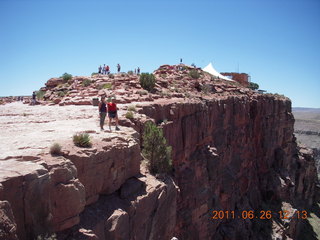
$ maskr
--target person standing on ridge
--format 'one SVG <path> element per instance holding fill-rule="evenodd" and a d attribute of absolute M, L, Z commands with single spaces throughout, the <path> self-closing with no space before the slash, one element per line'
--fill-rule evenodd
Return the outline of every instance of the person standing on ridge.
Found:
<path fill-rule="evenodd" d="M 102 73 L 102 69 L 101 64 L 98 69 L 98 73 L 101 74 Z"/>
<path fill-rule="evenodd" d="M 106 67 L 106 74 L 109 74 L 110 73 L 110 69 L 108 65 Z"/>
<path fill-rule="evenodd" d="M 118 62 L 117 66 L 118 74 L 120 72 L 121 68 L 120 64 Z"/>
<path fill-rule="evenodd" d="M 99 103 L 99 112 L 100 122 L 100 126 L 101 130 L 104 130 L 103 126 L 104 126 L 105 119 L 107 110 L 105 98 L 105 96 L 101 96 L 101 101 Z"/>
<path fill-rule="evenodd" d="M 105 74 L 105 63 L 102 69 L 102 74 Z"/>
<path fill-rule="evenodd" d="M 140 68 L 138 66 L 137 71 L 138 76 L 140 73 Z"/>
<path fill-rule="evenodd" d="M 117 106 L 115 102 L 115 98 L 113 97 L 112 97 L 110 102 L 107 103 L 108 107 L 109 126 L 110 132 L 111 130 L 112 119 L 115 119 L 116 126 L 115 130 L 120 130 L 118 126 L 118 119 L 117 110 L 118 110 Z"/>
<path fill-rule="evenodd" d="M 36 103 L 36 95 L 35 90 L 32 95 L 32 105 L 35 105 Z"/>

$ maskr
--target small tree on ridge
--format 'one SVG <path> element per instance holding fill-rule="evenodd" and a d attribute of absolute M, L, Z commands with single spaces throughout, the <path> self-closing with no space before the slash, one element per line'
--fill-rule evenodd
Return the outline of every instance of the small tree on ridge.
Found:
<path fill-rule="evenodd" d="M 145 158 L 149 160 L 148 165 L 149 170 L 153 174 L 161 173 L 165 173 L 169 172 L 172 168 L 172 163 L 171 154 L 172 150 L 171 146 L 168 146 L 165 138 L 163 135 L 163 129 L 159 128 L 152 122 L 147 122 L 144 127 L 143 140 L 143 149 L 142 153 Z"/>

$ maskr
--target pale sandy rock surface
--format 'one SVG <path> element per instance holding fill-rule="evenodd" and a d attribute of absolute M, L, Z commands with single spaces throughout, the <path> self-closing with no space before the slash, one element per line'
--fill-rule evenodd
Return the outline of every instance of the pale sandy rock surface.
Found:
<path fill-rule="evenodd" d="M 113 132 L 111 133 L 107 131 L 103 132 L 100 131 L 99 122 L 98 108 L 93 106 L 45 106 L 39 105 L 35 106 L 31 106 L 17 102 L 12 103 L 0 106 L 0 143 L 0 159 L 5 159 L 11 157 L 30 156 L 34 157 L 38 154 L 49 151 L 50 146 L 55 142 L 61 143 L 65 141 L 70 141 L 75 133 L 86 131 L 98 135 L 112 136 L 121 133 L 114 131 L 114 127 L 112 128 Z M 105 128 L 107 130 L 107 118 Z M 120 110 L 119 115 L 122 113 Z M 124 131 L 123 127 L 121 130 Z"/>

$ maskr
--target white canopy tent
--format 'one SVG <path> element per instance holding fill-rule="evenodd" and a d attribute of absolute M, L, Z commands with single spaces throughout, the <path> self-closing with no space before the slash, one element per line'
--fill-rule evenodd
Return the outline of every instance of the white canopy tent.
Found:
<path fill-rule="evenodd" d="M 211 74 L 216 77 L 220 77 L 218 78 L 223 79 L 229 81 L 235 81 L 221 74 L 217 71 L 214 68 L 212 64 L 213 63 L 209 63 L 204 69 L 203 67 L 203 71 L 207 72 Z"/>

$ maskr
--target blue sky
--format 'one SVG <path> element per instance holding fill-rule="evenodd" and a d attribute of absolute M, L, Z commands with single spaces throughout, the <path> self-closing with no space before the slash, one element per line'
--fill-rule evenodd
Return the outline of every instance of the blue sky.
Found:
<path fill-rule="evenodd" d="M 214 67 L 221 72 L 237 71 L 249 73 L 253 82 L 257 82 L 261 88 L 273 93 L 284 94 L 291 98 L 294 107 L 320 107 L 320 0 L 238 0 L 158 1 L 132 1 L 58 0 L 54 1 L 44 0 L 0 0 L 0 79 L 1 83 L 0 96 L 15 95 L 30 95 L 33 90 L 38 90 L 49 78 L 61 76 L 65 71 L 74 75 L 90 75 L 95 72 L 100 64 L 107 64 L 111 66 L 111 71 L 115 71 L 116 64 L 120 63 L 123 71 L 132 70 L 139 66 L 143 72 L 151 72 L 163 64 L 176 64 L 182 57 L 184 63 L 205 67 L 209 62 L 213 62 Z"/>

